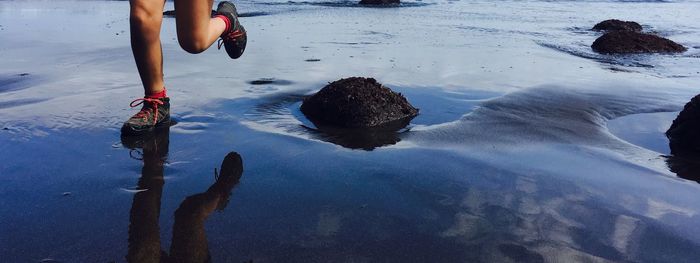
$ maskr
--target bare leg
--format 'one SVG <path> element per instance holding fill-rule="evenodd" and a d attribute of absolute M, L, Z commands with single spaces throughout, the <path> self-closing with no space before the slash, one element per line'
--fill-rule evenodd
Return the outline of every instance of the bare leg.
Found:
<path fill-rule="evenodd" d="M 164 87 L 163 76 L 163 62 L 160 35 L 164 0 L 130 0 L 130 22 L 131 44 L 132 50 L 141 80 L 146 94 L 152 94 L 162 91 Z"/>
<path fill-rule="evenodd" d="M 211 12 L 213 0 L 200 1 L 190 0 L 180 0 L 175 2 L 176 21 L 177 29 L 178 41 L 181 47 L 186 51 L 190 53 L 201 53 L 214 43 L 220 35 L 224 32 L 226 25 L 222 19 L 218 18 L 211 18 Z"/>

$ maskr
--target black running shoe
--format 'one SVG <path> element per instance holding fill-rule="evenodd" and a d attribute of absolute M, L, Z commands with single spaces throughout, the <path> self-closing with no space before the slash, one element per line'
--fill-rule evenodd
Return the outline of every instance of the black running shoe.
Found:
<path fill-rule="evenodd" d="M 156 99 L 150 98 L 141 98 L 133 101 L 130 105 L 132 107 L 136 107 L 140 105 L 143 105 L 140 111 L 134 115 L 124 123 L 121 129 L 122 136 L 129 135 L 140 135 L 152 131 L 157 127 L 166 126 L 170 126 L 170 114 L 169 107 L 170 109 L 169 97 Z"/>
<path fill-rule="evenodd" d="M 232 59 L 237 59 L 242 55 L 245 49 L 247 41 L 247 35 L 245 30 L 238 20 L 238 14 L 235 5 L 232 3 L 227 1 L 223 1 L 219 3 L 216 13 L 216 15 L 222 15 L 227 17 L 231 24 L 230 29 L 222 34 L 217 47 L 220 49 L 222 45 L 225 46 L 225 50 Z"/>

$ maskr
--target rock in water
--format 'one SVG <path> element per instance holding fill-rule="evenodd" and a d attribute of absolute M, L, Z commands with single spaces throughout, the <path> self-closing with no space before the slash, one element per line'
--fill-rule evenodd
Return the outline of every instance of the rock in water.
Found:
<path fill-rule="evenodd" d="M 672 124 L 670 128 L 665 132 L 670 142 L 671 153 L 675 155 L 696 155 L 700 156 L 700 95 L 697 95 L 687 103 Z"/>
<path fill-rule="evenodd" d="M 700 98 L 699 94 L 689 101 L 673 122 L 671 126 L 665 133 L 668 138 L 671 151 L 671 155 L 667 157 L 666 162 L 671 171 L 675 173 L 678 177 L 700 183 L 700 135 Z"/>
<path fill-rule="evenodd" d="M 641 32 L 643 27 L 638 23 L 633 21 L 623 21 L 615 19 L 610 19 L 601 22 L 595 25 L 592 29 L 598 31 L 624 31 Z"/>
<path fill-rule="evenodd" d="M 611 31 L 595 40 L 591 47 L 595 52 L 606 54 L 618 54 L 641 53 L 675 53 L 687 51 L 685 47 L 670 40 L 665 38 L 650 34 L 626 31 Z"/>
<path fill-rule="evenodd" d="M 400 0 L 361 0 L 359 3 L 359 4 L 364 5 L 385 5 L 396 4 L 400 4 Z"/>
<path fill-rule="evenodd" d="M 322 124 L 349 128 L 376 127 L 396 122 L 409 120 L 418 115 L 418 109 L 414 108 L 403 96 L 380 84 L 373 78 L 352 77 L 343 79 L 330 83 L 317 93 L 305 99 L 300 110 L 311 120 Z"/>

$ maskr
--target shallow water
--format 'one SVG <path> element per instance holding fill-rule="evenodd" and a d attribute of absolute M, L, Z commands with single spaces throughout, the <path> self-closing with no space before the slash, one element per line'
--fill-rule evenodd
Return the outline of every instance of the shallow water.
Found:
<path fill-rule="evenodd" d="M 231 61 L 213 48 L 197 56 L 178 49 L 173 19 L 165 19 L 162 37 L 168 87 L 177 124 L 148 138 L 123 141 L 118 134 L 121 122 L 133 113 L 126 105 L 141 93 L 128 42 L 128 3 L 117 1 L 0 1 L 0 151 L 0 239 L 0 254 L 6 262 L 111 262 L 190 259 L 208 255 L 216 262 L 481 262 L 604 262 L 608 261 L 693 262 L 700 256 L 699 184 L 685 173 L 680 177 L 669 169 L 667 141 L 663 133 L 683 105 L 697 92 L 700 37 L 698 2 L 554 1 L 413 1 L 394 8 L 357 8 L 349 2 L 241 2 L 238 9 L 251 15 L 241 19 L 249 33 L 249 45 L 242 59 Z M 372 77 L 402 93 L 422 111 L 409 126 L 380 143 L 348 148 L 347 139 L 321 132 L 298 111 L 301 99 L 330 81 L 354 75 Z M 689 47 L 685 54 L 621 57 L 596 55 L 587 47 L 598 34 L 584 30 L 597 22 L 612 17 L 640 21 L 648 30 L 656 31 Z M 239 152 L 243 164 L 232 169 L 219 169 L 229 152 Z"/>

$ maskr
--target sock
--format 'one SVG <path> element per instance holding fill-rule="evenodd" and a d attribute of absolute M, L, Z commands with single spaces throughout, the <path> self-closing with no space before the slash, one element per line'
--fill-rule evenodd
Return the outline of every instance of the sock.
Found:
<path fill-rule="evenodd" d="M 228 17 L 227 17 L 223 15 L 215 15 L 214 18 L 219 18 L 223 20 L 226 26 L 224 31 L 223 31 L 222 35 L 229 31 L 231 28 L 231 22 Z"/>
<path fill-rule="evenodd" d="M 150 94 L 146 94 L 146 96 L 144 97 L 149 98 L 158 99 L 167 97 L 165 86 L 162 91 L 156 93 Z"/>

